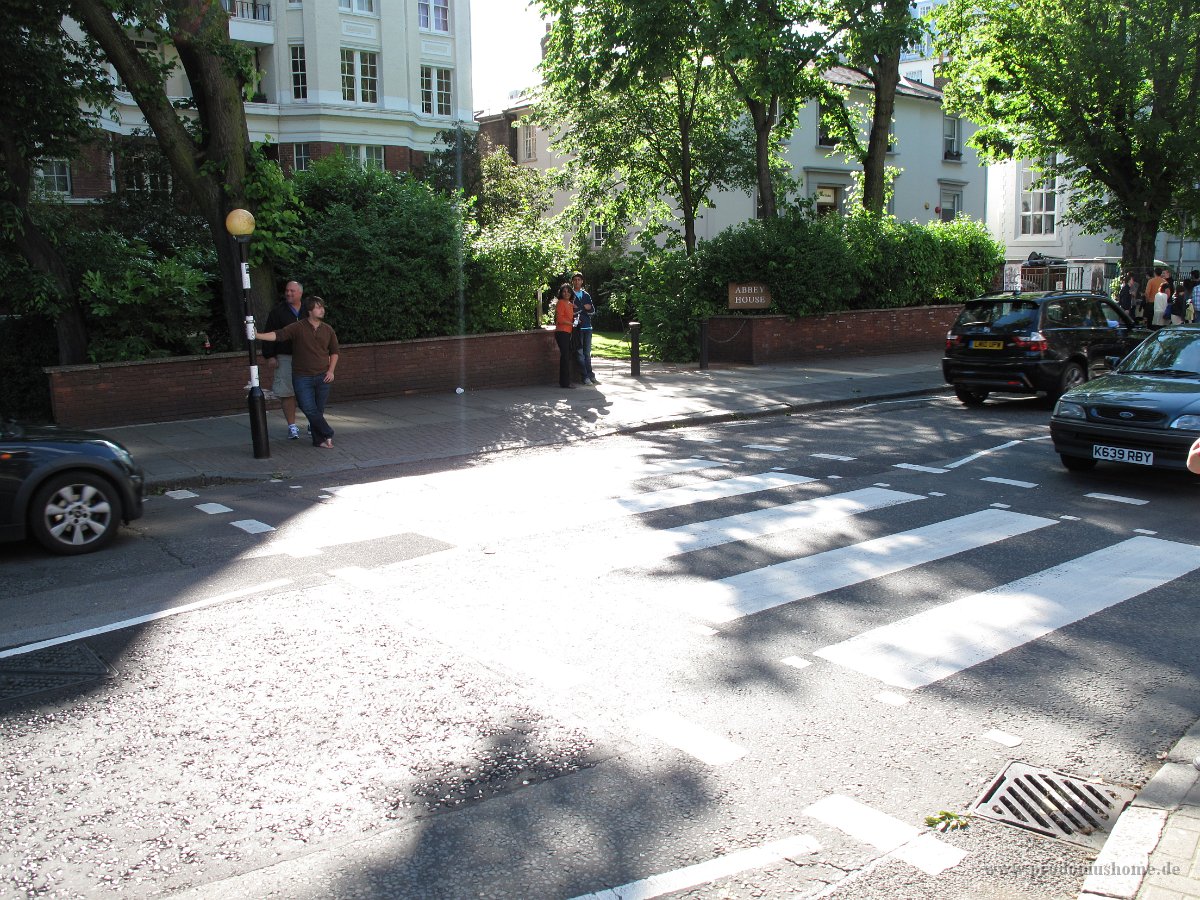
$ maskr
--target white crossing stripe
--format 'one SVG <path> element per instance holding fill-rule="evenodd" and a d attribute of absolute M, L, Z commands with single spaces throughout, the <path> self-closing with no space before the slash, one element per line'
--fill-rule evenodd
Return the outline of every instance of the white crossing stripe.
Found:
<path fill-rule="evenodd" d="M 1139 499 L 1131 498 L 1103 493 L 1089 493 L 1084 496 L 1090 498 L 1111 501 L 1131 505 L 1146 505 L 1150 501 Z"/>
<path fill-rule="evenodd" d="M 944 468 L 932 467 L 906 463 L 902 463 L 892 466 L 896 468 L 926 473 L 941 474 L 945 473 L 951 470 Z"/>
<path fill-rule="evenodd" d="M 981 481 L 1023 488 L 1037 488 L 1038 484 L 1025 481 L 1002 478 L 1000 477 L 988 476 L 980 479 Z"/>
<path fill-rule="evenodd" d="M 634 477 L 649 477 L 655 475 L 673 474 L 722 467 L 724 463 L 697 457 L 679 458 L 646 461 L 642 467 L 644 471 L 640 473 L 635 472 L 631 473 Z"/>
<path fill-rule="evenodd" d="M 251 534 L 267 533 L 274 531 L 274 527 L 257 520 L 239 520 L 229 524 Z"/>
<path fill-rule="evenodd" d="M 812 453 L 810 457 L 838 461 L 855 461 L 857 457 L 846 456 L 827 453 Z"/>
<path fill-rule="evenodd" d="M 1002 510 L 986 509 L 978 512 L 899 533 L 781 563 L 716 581 L 684 584 L 678 591 L 679 603 L 706 622 L 721 623 L 787 603 L 849 586 L 980 547 L 1057 523 L 1055 520 Z"/>
<path fill-rule="evenodd" d="M 754 444 L 744 445 L 743 449 L 751 449 L 768 451 L 773 452 L 783 452 L 788 448 L 776 445 Z"/>
<path fill-rule="evenodd" d="M 712 766 L 726 765 L 744 756 L 748 751 L 724 737 L 701 727 L 670 711 L 658 711 L 640 715 L 634 721 L 635 728 Z"/>
<path fill-rule="evenodd" d="M 619 509 L 612 515 L 624 515 L 665 509 L 713 499 L 722 499 L 754 492 L 808 483 L 817 479 L 783 473 L 771 473 L 758 475 L 742 476 L 690 486 L 640 494 L 610 501 Z M 604 515 L 604 509 L 589 505 L 583 512 L 587 516 Z"/>
<path fill-rule="evenodd" d="M 776 841 L 756 847 L 727 854 L 711 860 L 602 891 L 577 897 L 573 900 L 647 900 L 706 884 L 751 870 L 765 867 L 781 861 L 818 852 L 822 846 L 814 838 L 800 835 Z"/>
<path fill-rule="evenodd" d="M 913 826 L 851 798 L 835 794 L 824 798 L 804 810 L 805 814 L 914 866 L 931 875 L 936 875 L 958 864 L 966 855 L 965 851 L 942 842 L 931 834 L 922 832 Z"/>
<path fill-rule="evenodd" d="M 182 499 L 193 498 L 199 496 L 198 494 L 189 490 L 171 490 L 165 492 L 165 496 L 175 499 Z"/>
<path fill-rule="evenodd" d="M 1200 547 L 1148 537 L 1136 537 L 1004 585 L 926 611 L 816 651 L 816 655 L 897 687 L 913 689 L 928 685 L 1100 611 L 1200 569 Z"/>
<path fill-rule="evenodd" d="M 604 571 L 656 562 L 668 557 L 733 542 L 749 540 L 786 531 L 827 526 L 840 519 L 926 498 L 922 495 L 876 488 L 866 488 L 706 521 L 698 522 L 660 531 L 624 533 L 607 538 L 602 536 L 590 546 L 590 562 L 576 563 L 585 567 L 589 572 Z"/>
<path fill-rule="evenodd" d="M 979 451 L 962 459 L 946 464 L 946 469 L 952 469 L 957 468 L 989 454 L 1001 451 L 1020 444 L 1022 440 L 1013 440 L 999 446 Z"/>
<path fill-rule="evenodd" d="M 194 506 L 199 510 L 211 515 L 232 512 L 231 508 L 218 503 L 204 503 Z"/>

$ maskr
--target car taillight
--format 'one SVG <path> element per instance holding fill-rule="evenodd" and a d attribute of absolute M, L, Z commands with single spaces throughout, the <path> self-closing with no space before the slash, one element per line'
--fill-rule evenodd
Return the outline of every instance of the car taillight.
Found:
<path fill-rule="evenodd" d="M 1048 350 L 1048 342 L 1043 334 L 1035 331 L 1027 337 L 1023 337 L 1018 335 L 1013 337 L 1013 344 L 1019 349 L 1031 351 L 1043 352 Z"/>
<path fill-rule="evenodd" d="M 946 350 L 949 351 L 953 350 L 962 345 L 964 338 L 960 335 L 956 335 L 949 331 L 946 336 Z"/>

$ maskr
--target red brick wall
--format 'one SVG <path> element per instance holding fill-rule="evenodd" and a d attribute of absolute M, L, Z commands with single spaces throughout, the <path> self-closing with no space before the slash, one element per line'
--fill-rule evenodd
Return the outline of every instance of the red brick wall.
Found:
<path fill-rule="evenodd" d="M 109 196 L 112 187 L 110 159 L 110 148 L 108 140 L 99 140 L 82 145 L 78 155 L 71 162 L 71 180 L 72 196 L 76 198 L 89 199 Z"/>
<path fill-rule="evenodd" d="M 92 428 L 198 418 L 242 412 L 246 409 L 247 355 L 242 352 L 135 362 L 47 368 L 55 420 L 59 425 Z M 557 352 L 552 330 L 343 346 L 330 403 L 452 390 L 459 386 L 470 389 L 557 383 Z M 260 370 L 264 384 L 269 380 L 260 359 Z"/>
<path fill-rule="evenodd" d="M 717 316 L 709 320 L 709 359 L 714 362 L 733 362 L 759 365 L 824 356 L 889 353 L 944 347 L 945 335 L 959 311 L 959 305 L 879 310 L 859 310 L 795 319 L 785 316 Z"/>

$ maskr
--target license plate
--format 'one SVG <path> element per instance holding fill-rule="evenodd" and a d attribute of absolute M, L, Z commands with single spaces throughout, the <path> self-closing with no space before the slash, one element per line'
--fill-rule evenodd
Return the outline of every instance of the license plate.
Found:
<path fill-rule="evenodd" d="M 971 340 L 971 349 L 996 350 L 1000 350 L 1004 349 L 1004 342 L 993 340 Z"/>
<path fill-rule="evenodd" d="M 1153 452 L 1106 446 L 1102 445 L 1093 445 L 1093 455 L 1094 459 L 1146 465 L 1153 465 Z"/>

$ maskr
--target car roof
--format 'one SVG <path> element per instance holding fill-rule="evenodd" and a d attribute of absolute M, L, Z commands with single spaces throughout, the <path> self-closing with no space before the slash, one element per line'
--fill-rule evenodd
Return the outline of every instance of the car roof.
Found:
<path fill-rule="evenodd" d="M 973 299 L 967 302 L 996 302 L 1018 300 L 1036 303 L 1041 303 L 1053 299 L 1072 297 L 1085 297 L 1099 299 L 1108 299 L 1106 295 L 1096 292 L 1083 290 L 1029 291 L 1014 290 L 1010 291 L 990 293 Z"/>

